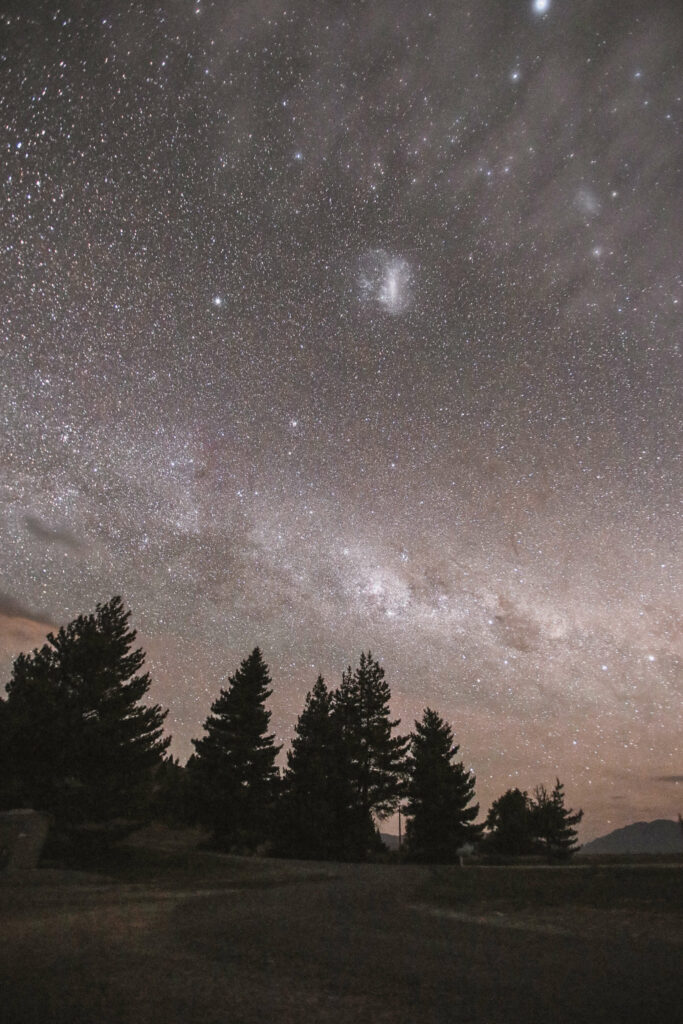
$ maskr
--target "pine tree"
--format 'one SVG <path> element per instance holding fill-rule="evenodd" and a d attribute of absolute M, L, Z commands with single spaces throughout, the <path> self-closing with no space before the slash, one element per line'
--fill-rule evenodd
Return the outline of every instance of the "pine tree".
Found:
<path fill-rule="evenodd" d="M 410 737 L 411 744 L 406 808 L 406 849 L 414 859 L 431 862 L 451 862 L 457 859 L 457 851 L 464 843 L 476 841 L 482 828 L 473 824 L 479 809 L 478 804 L 469 805 L 474 795 L 475 776 L 464 768 L 462 762 L 453 763 L 459 750 L 450 727 L 435 711 L 427 708 Z"/>
<path fill-rule="evenodd" d="M 577 833 L 573 826 L 579 823 L 583 817 L 583 810 L 576 811 L 566 809 L 564 802 L 564 787 L 558 778 L 551 795 L 543 785 L 536 787 L 534 794 L 535 798 L 531 813 L 534 833 L 544 850 L 551 859 L 567 859 L 581 847 L 576 842 Z"/>
<path fill-rule="evenodd" d="M 49 633 L 45 646 L 15 660 L 3 716 L 10 765 L 9 800 L 53 813 L 58 825 L 111 820 L 116 817 L 133 818 L 145 813 L 155 773 L 171 738 L 162 738 L 162 726 L 167 713 L 157 705 L 140 704 L 150 688 L 149 673 L 140 673 L 146 654 L 140 649 L 131 650 L 137 634 L 129 628 L 130 612 L 125 612 L 120 596 L 105 604 L 98 604 L 94 615 L 81 615 L 55 634 Z"/>
<path fill-rule="evenodd" d="M 353 673 L 350 666 L 343 675 L 341 686 L 333 696 L 333 712 L 340 724 L 341 732 L 351 763 L 351 773 L 358 804 L 365 814 L 374 815 L 381 820 L 396 810 L 402 791 L 405 773 L 405 760 L 408 737 L 392 736 L 392 730 L 400 724 L 400 720 L 391 721 L 389 705 L 391 694 L 383 669 L 369 652 L 361 654 L 358 668 Z"/>
<path fill-rule="evenodd" d="M 532 802 L 527 793 L 515 788 L 507 791 L 491 805 L 486 821 L 487 836 L 486 841 L 487 848 L 496 853 L 506 856 L 515 856 L 533 853 L 535 848 L 534 826 L 532 812 Z"/>
<path fill-rule="evenodd" d="M 363 855 L 373 831 L 372 820 L 359 806 L 353 784 L 350 762 L 337 717 L 333 713 L 333 696 L 320 675 L 312 691 L 308 693 L 303 710 L 295 727 L 295 734 L 288 754 L 279 817 L 279 853 L 300 858 L 352 860 Z"/>
<path fill-rule="evenodd" d="M 152 810 L 154 818 L 172 827 L 181 827 L 195 823 L 194 808 L 189 790 L 187 766 L 182 766 L 178 759 L 169 754 L 163 760 L 155 774 Z"/>
<path fill-rule="evenodd" d="M 266 839 L 269 831 L 278 781 L 275 760 L 280 748 L 274 744 L 274 736 L 267 733 L 271 714 L 264 705 L 272 693 L 270 676 L 260 650 L 257 646 L 229 680 L 228 688 L 221 690 L 204 725 L 206 736 L 193 742 L 197 755 L 190 763 L 192 782 L 199 799 L 198 812 L 203 823 L 212 829 L 215 843 L 223 848 L 253 849 Z"/>
<path fill-rule="evenodd" d="M 16 726 L 11 727 L 8 703 L 0 694 L 0 811 L 21 807 L 23 803 L 19 778 L 17 774 L 18 766 L 15 761 L 11 747 L 13 736 Z"/>

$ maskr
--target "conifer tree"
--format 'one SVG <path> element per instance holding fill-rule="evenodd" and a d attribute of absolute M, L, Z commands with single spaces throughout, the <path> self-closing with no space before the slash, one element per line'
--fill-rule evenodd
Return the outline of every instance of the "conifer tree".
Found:
<path fill-rule="evenodd" d="M 405 761 L 408 737 L 392 736 L 392 731 L 400 724 L 400 720 L 391 721 L 389 704 L 391 695 L 384 671 L 369 652 L 360 656 L 359 666 L 352 673 L 351 666 L 344 672 L 341 685 L 333 696 L 333 712 L 339 723 L 350 762 L 351 775 L 358 803 L 363 812 L 381 819 L 389 816 L 397 807 L 402 791 L 405 774 Z"/>
<path fill-rule="evenodd" d="M 154 789 L 152 803 L 153 818 L 173 827 L 180 827 L 195 823 L 194 810 L 189 789 L 187 766 L 182 766 L 178 759 L 169 754 L 165 757 L 155 773 Z"/>
<path fill-rule="evenodd" d="M 427 708 L 410 737 L 409 775 L 407 787 L 406 819 L 406 849 L 414 859 L 431 862 L 449 862 L 457 859 L 457 851 L 464 843 L 475 841 L 481 833 L 481 827 L 473 824 L 479 809 L 478 804 L 470 804 L 474 795 L 475 779 L 472 773 L 466 770 L 461 762 L 453 763 L 459 750 L 450 727 L 435 711 Z"/>
<path fill-rule="evenodd" d="M 295 733 L 288 755 L 280 807 L 278 837 L 279 853 L 302 858 L 352 860 L 363 855 L 373 830 L 371 817 L 359 806 L 352 780 L 351 766 L 338 719 L 333 713 L 333 696 L 320 675 L 312 691 L 308 693 L 303 710 L 295 727 Z"/>
<path fill-rule="evenodd" d="M 196 752 L 189 765 L 192 775 L 192 782 L 199 801 L 198 813 L 203 823 L 212 829 L 215 843 L 224 848 L 253 849 L 266 839 L 270 828 L 278 780 L 275 760 L 280 748 L 274 744 L 274 736 L 267 732 L 271 714 L 264 705 L 272 693 L 270 676 L 260 650 L 257 646 L 229 679 L 228 686 L 211 706 L 211 713 L 204 725 L 206 736 L 193 741 Z"/>
<path fill-rule="evenodd" d="M 544 850 L 551 859 L 567 859 L 581 847 L 576 843 L 577 832 L 574 827 L 583 819 L 583 810 L 575 811 L 565 808 L 564 787 L 558 777 L 553 791 L 549 795 L 544 785 L 536 787 L 534 794 L 534 801 L 531 813 L 534 833 Z"/>
<path fill-rule="evenodd" d="M 140 704 L 150 688 L 149 673 L 140 673 L 146 654 L 140 649 L 131 650 L 137 634 L 129 628 L 130 612 L 125 612 L 120 596 L 98 606 L 94 614 L 80 616 L 48 637 L 45 646 L 15 660 L 3 715 L 10 773 L 3 802 L 35 807 L 53 814 L 59 826 L 88 821 L 106 821 L 118 817 L 133 818 L 145 813 L 156 770 L 171 739 L 161 737 L 166 712 L 157 705 Z"/>
<path fill-rule="evenodd" d="M 11 768 L 8 745 L 9 741 L 9 723 L 7 709 L 7 703 L 0 694 L 0 810 L 8 809 L 13 803 L 10 796 L 10 787 L 9 783 Z"/>
<path fill-rule="evenodd" d="M 532 812 L 533 808 L 532 802 L 527 793 L 515 788 L 507 791 L 491 805 L 486 821 L 486 847 L 492 851 L 507 856 L 515 856 L 533 853 L 535 848 L 534 825 Z"/>

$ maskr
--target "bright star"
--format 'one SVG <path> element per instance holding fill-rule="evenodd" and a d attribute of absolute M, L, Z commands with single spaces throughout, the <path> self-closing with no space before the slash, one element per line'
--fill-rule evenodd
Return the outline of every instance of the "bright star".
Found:
<path fill-rule="evenodd" d="M 550 7 L 550 0 L 534 0 L 533 5 L 533 9 L 535 13 L 542 14 L 546 13 Z"/>

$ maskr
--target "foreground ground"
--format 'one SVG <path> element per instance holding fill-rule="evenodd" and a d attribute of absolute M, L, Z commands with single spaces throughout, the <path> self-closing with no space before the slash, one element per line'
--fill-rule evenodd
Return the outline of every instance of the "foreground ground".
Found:
<path fill-rule="evenodd" d="M 43 869 L 20 881 L 4 878 L 0 883 L 0 1014 L 5 1024 L 152 1024 L 262 1024 L 266 1022 L 391 1022 L 395 1024 L 526 1024 L 667 1022 L 678 1019 L 682 990 L 679 974 L 683 944 L 680 910 L 683 867 L 421 868 L 397 865 L 341 866 L 198 856 L 190 861 L 141 866 L 134 860 L 115 878 Z"/>

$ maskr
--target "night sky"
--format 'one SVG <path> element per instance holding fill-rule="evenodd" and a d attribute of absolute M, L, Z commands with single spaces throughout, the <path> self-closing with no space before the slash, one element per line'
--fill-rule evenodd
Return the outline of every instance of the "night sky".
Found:
<path fill-rule="evenodd" d="M 451 723 L 484 811 L 506 788 L 564 781 L 569 805 L 584 808 L 583 839 L 640 818 L 674 817 L 680 808 L 682 604 L 679 558 L 682 424 L 680 363 L 683 10 L 677 0 L 439 0 L 435 2 L 260 0 L 93 4 L 4 3 L 0 17 L 0 679 L 8 681 L 13 656 L 38 644 L 48 630 L 120 592 L 131 610 L 153 677 L 150 697 L 168 707 L 174 752 L 184 761 L 222 684 L 257 643 L 273 674 L 272 728 L 285 743 L 319 670 L 332 687 L 368 647 L 383 663 L 404 730 L 430 705 Z"/>

